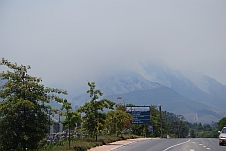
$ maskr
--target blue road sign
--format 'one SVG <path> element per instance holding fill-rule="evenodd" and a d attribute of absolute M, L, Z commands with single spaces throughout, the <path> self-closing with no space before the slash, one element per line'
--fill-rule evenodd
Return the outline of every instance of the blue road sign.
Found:
<path fill-rule="evenodd" d="M 150 124 L 150 107 L 148 106 L 129 106 L 131 107 L 127 107 L 127 112 L 128 112 L 132 115 L 134 119 L 131 123 L 134 124 Z"/>

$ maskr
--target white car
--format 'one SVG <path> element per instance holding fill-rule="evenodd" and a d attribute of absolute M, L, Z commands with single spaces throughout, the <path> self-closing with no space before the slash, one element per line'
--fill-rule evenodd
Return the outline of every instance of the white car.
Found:
<path fill-rule="evenodd" d="M 221 146 L 222 145 L 226 145 L 226 127 L 222 127 L 224 128 L 220 131 L 218 132 L 220 133 L 219 138 L 219 145 Z"/>

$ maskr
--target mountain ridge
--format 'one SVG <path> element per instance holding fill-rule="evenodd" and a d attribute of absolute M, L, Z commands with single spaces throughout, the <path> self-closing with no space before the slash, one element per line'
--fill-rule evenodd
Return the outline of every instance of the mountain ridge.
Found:
<path fill-rule="evenodd" d="M 226 97 L 221 93 L 216 93 L 221 89 L 226 87 L 214 80 L 208 85 L 211 86 L 217 85 L 217 87 L 211 87 L 211 92 L 204 91 L 197 86 L 190 78 L 185 76 L 178 71 L 173 70 L 167 66 L 161 66 L 151 63 L 146 64 L 142 64 L 141 66 L 143 70 L 139 73 L 134 71 L 126 70 L 116 73 L 104 79 L 102 79 L 96 83 L 96 88 L 104 92 L 104 97 L 106 97 L 117 103 L 117 96 L 121 96 L 126 99 L 128 99 L 125 103 L 131 103 L 137 105 L 158 105 L 161 103 L 166 110 L 173 112 L 177 114 L 184 114 L 190 122 L 191 121 L 196 122 L 196 121 L 205 122 L 212 122 L 212 120 L 216 121 L 225 115 L 224 106 L 224 102 L 226 102 Z M 72 104 L 78 106 L 85 102 L 89 100 L 88 94 L 84 94 L 73 98 Z M 171 102 L 176 107 L 170 108 L 169 102 Z M 152 98 L 156 98 L 156 100 L 147 102 Z M 143 100 L 139 100 L 139 98 L 144 98 Z M 128 96 L 129 93 L 133 97 Z M 197 110 L 197 106 L 199 107 Z"/>

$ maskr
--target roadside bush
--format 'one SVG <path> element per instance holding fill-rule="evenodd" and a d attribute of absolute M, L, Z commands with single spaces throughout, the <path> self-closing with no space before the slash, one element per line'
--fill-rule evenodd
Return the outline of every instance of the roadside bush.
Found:
<path fill-rule="evenodd" d="M 107 139 L 99 139 L 98 141 L 102 143 L 102 145 L 104 145 L 108 144 L 108 143 Z"/>
<path fill-rule="evenodd" d="M 201 131 L 203 132 L 198 132 L 196 138 L 216 138 L 216 134 L 219 134 L 217 132 L 213 131 Z M 218 137 L 218 136 L 217 135 L 217 137 Z"/>
<path fill-rule="evenodd" d="M 112 142 L 114 142 L 122 140 L 129 139 L 138 138 L 137 136 L 133 135 L 124 135 L 123 137 L 119 137 L 115 135 L 107 135 L 103 136 L 99 136 L 99 138 L 97 142 L 94 138 L 80 139 L 72 139 L 71 142 L 71 147 L 70 151 L 86 151 L 97 146 L 100 146 L 108 144 Z M 68 145 L 67 140 L 64 140 L 61 145 L 63 146 L 59 146 L 59 145 L 52 143 L 54 144 L 45 144 L 47 145 L 40 150 L 42 151 L 46 150 L 59 151 L 64 151 L 68 150 Z"/>
<path fill-rule="evenodd" d="M 76 143 L 73 148 L 74 148 L 75 151 L 86 151 L 91 148 L 92 148 L 92 147 L 91 143 L 87 142 L 78 142 L 80 143 Z"/>

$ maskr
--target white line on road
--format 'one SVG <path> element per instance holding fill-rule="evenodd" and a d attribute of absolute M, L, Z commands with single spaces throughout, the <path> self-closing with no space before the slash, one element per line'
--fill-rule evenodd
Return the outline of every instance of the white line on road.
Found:
<path fill-rule="evenodd" d="M 191 140 L 189 139 L 188 141 L 174 145 L 167 148 L 162 151 L 166 151 L 174 147 L 181 145 L 185 143 L 187 143 Z"/>

